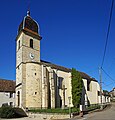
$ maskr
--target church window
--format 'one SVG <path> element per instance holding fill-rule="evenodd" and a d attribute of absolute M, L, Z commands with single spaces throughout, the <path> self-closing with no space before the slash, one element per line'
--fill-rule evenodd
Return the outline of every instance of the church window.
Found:
<path fill-rule="evenodd" d="M 58 77 L 58 85 L 59 89 L 62 89 L 63 79 L 65 78 L 61 77 Z"/>
<path fill-rule="evenodd" d="M 36 73 L 35 74 L 36 76 Z"/>
<path fill-rule="evenodd" d="M 33 39 L 30 39 L 30 47 L 33 48 Z"/>
<path fill-rule="evenodd" d="M 35 96 L 37 93 L 38 92 L 35 92 Z"/>
<path fill-rule="evenodd" d="M 90 85 L 91 87 L 91 81 L 87 80 L 87 91 L 90 91 L 91 90 Z"/>
<path fill-rule="evenodd" d="M 18 106 L 20 106 L 20 91 L 17 92 L 18 102 Z"/>
<path fill-rule="evenodd" d="M 18 51 L 20 48 L 20 39 L 18 42 Z"/>

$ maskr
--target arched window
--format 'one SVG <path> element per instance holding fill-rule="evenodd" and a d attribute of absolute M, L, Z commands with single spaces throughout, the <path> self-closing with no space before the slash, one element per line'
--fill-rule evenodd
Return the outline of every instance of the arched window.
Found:
<path fill-rule="evenodd" d="M 33 48 L 33 39 L 30 39 L 30 47 Z"/>

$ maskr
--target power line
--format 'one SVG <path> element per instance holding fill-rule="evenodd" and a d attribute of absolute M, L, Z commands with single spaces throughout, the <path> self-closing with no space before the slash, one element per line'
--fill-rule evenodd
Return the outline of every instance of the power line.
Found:
<path fill-rule="evenodd" d="M 111 22 L 113 10 L 114 2 L 114 0 L 112 0 L 111 8 L 110 12 L 110 16 L 109 21 L 108 28 L 106 36 L 106 40 L 105 45 L 103 57 L 101 66 L 102 68 L 105 58 L 105 56 L 107 47 L 108 41 L 110 30 Z"/>
<path fill-rule="evenodd" d="M 107 87 L 111 85 L 115 84 L 115 81 L 111 80 L 111 82 L 109 81 L 111 83 L 105 84 L 105 82 L 102 82 L 103 85 Z M 105 77 L 104 80 L 107 80 Z"/>
<path fill-rule="evenodd" d="M 106 86 L 107 87 L 113 84 L 114 83 L 115 83 L 115 82 L 113 82 L 112 83 L 105 85 L 107 84 L 103 83 L 105 87 Z"/>
<path fill-rule="evenodd" d="M 113 10 L 114 0 L 112 0 L 111 8 L 110 13 L 109 22 L 106 36 L 106 40 L 105 44 L 104 53 L 103 55 L 101 67 L 99 68 L 100 80 L 100 89 L 101 95 L 100 100 L 101 98 L 101 104 L 102 102 L 102 70 L 104 71 L 104 73 L 114 81 L 105 71 L 106 70 L 103 70 L 103 68 L 102 68 L 104 63 L 106 52 L 108 41 L 110 30 L 111 23 L 112 15 Z"/>
<path fill-rule="evenodd" d="M 102 68 L 101 68 L 106 75 L 114 82 L 115 82 L 115 81 L 106 71 Z"/>

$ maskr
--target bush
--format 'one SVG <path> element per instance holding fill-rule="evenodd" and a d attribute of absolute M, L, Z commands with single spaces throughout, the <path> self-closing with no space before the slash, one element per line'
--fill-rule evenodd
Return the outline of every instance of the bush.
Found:
<path fill-rule="evenodd" d="M 0 118 L 16 118 L 23 117 L 27 117 L 26 112 L 25 114 L 25 110 L 24 112 L 21 108 L 13 108 L 9 106 L 4 106 L 0 108 Z"/>
<path fill-rule="evenodd" d="M 0 117 L 3 118 L 14 118 L 15 116 L 15 112 L 13 108 L 11 107 L 1 107 L 0 110 Z"/>

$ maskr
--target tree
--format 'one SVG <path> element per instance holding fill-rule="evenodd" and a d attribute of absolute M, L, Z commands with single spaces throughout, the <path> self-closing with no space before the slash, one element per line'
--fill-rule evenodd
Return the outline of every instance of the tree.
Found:
<path fill-rule="evenodd" d="M 80 103 L 81 103 L 81 99 L 82 93 L 83 83 L 82 78 L 79 72 L 77 71 L 75 70 L 77 69 L 72 68 L 72 100 L 74 107 L 79 107 Z"/>

